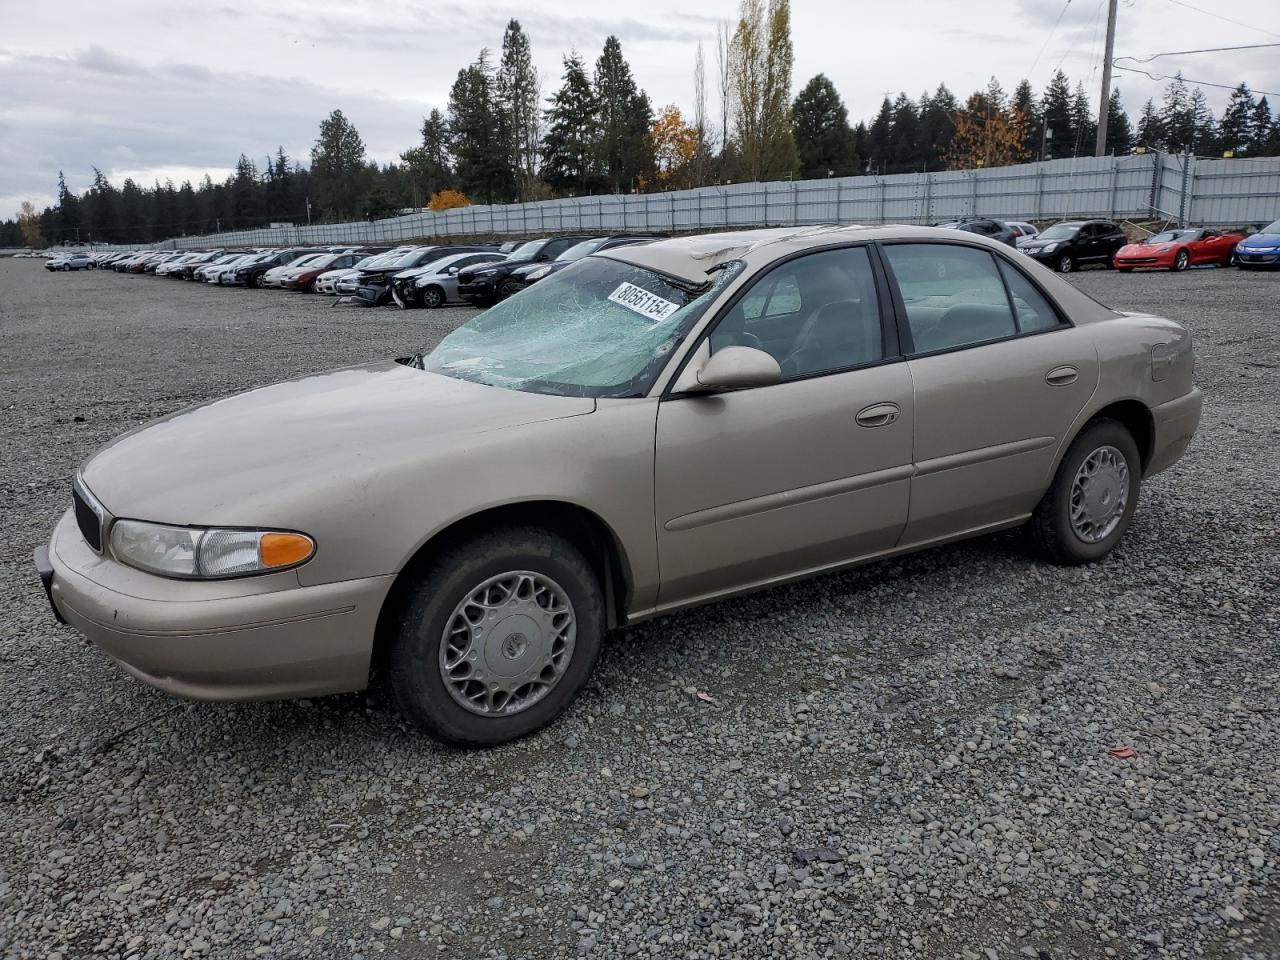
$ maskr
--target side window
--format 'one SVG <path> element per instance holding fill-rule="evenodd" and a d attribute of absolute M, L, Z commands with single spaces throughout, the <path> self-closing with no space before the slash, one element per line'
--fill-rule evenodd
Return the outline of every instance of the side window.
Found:
<path fill-rule="evenodd" d="M 999 268 L 1008 286 L 1014 307 L 1017 326 L 1020 332 L 1026 333 L 1050 329 L 1059 325 L 1060 321 L 1048 301 L 1018 269 L 1000 260 Z"/>
<path fill-rule="evenodd" d="M 869 255 L 865 247 L 851 247 L 809 254 L 780 265 L 761 278 L 718 323 L 709 340 L 713 351 L 732 345 L 744 345 L 767 351 L 779 362 L 785 381 L 872 363 L 883 358 L 880 310 Z"/>
<path fill-rule="evenodd" d="M 1004 285 L 991 253 L 955 244 L 907 244 L 886 244 L 883 249 L 902 297 L 916 353 L 925 353 L 972 345 L 1013 336 L 1017 331 Z"/>

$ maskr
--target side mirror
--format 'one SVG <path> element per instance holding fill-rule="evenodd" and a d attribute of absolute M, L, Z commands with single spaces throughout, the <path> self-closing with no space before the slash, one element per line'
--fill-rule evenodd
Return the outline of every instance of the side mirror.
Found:
<path fill-rule="evenodd" d="M 455 266 L 449 266 L 446 271 L 448 275 L 457 275 L 459 268 Z"/>
<path fill-rule="evenodd" d="M 706 392 L 768 386 L 780 382 L 782 374 L 778 362 L 768 353 L 757 348 L 742 346 L 728 346 L 716 351 L 696 373 L 697 386 L 693 389 L 698 392 Z"/>

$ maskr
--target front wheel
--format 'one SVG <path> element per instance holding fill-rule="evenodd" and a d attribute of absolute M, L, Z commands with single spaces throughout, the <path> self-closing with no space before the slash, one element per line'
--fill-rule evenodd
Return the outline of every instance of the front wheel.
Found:
<path fill-rule="evenodd" d="M 519 284 L 514 281 L 507 280 L 500 285 L 497 292 L 497 300 L 501 301 L 506 299 L 518 292 L 521 288 Z"/>
<path fill-rule="evenodd" d="M 1060 256 L 1056 264 L 1058 273 L 1069 273 L 1073 271 L 1075 267 L 1075 259 L 1069 254 L 1065 254 Z"/>
<path fill-rule="evenodd" d="M 1189 267 L 1189 253 L 1184 249 L 1178 251 L 1175 256 L 1171 270 L 1175 272 L 1181 272 L 1186 271 Z"/>
<path fill-rule="evenodd" d="M 423 307 L 432 309 L 444 306 L 445 298 L 443 291 L 438 286 L 431 286 L 421 291 L 419 295 L 419 301 Z"/>
<path fill-rule="evenodd" d="M 387 682 L 396 705 L 409 721 L 443 742 L 466 747 L 492 746 L 525 736 L 549 724 L 574 700 L 591 674 L 604 630 L 603 590 L 587 561 L 575 546 L 558 535 L 530 526 L 489 531 L 445 550 L 422 568 L 415 583 L 406 590 L 387 650 Z"/>
<path fill-rule="evenodd" d="M 1128 528 L 1138 501 L 1141 473 L 1141 463 L 1136 443 L 1127 429 L 1114 419 L 1100 419 L 1087 426 L 1071 445 L 1059 466 L 1052 484 L 1036 508 L 1028 525 L 1028 533 L 1034 547 L 1049 561 L 1066 565 L 1076 565 L 1097 562 L 1112 551 Z"/>

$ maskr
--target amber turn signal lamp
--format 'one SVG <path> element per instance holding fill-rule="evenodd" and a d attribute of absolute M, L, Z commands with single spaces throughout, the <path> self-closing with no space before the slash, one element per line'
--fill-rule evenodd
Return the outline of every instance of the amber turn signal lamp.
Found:
<path fill-rule="evenodd" d="M 314 543 L 310 538 L 300 534 L 286 533 L 265 533 L 259 539 L 259 556 L 262 566 L 267 569 L 295 565 L 309 558 L 314 550 Z"/>

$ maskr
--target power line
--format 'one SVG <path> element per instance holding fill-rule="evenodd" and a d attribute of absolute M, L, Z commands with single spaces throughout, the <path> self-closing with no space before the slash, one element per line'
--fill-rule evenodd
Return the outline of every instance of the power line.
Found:
<path fill-rule="evenodd" d="M 1066 12 L 1072 0 L 1065 0 L 1063 7 L 1037 55 L 1027 75 L 1029 77 L 1033 75 L 1036 67 L 1052 39 Z"/>
<path fill-rule="evenodd" d="M 1158 58 L 1205 53 L 1280 47 L 1280 43 L 1264 43 L 1262 44 L 1242 45 L 1168 52 L 1153 54 L 1146 57 L 1140 57 L 1124 56 L 1116 59 L 1131 60 L 1137 63 L 1148 63 Z"/>
<path fill-rule="evenodd" d="M 1169 0 L 1169 2 L 1174 4 L 1232 24 L 1238 26 L 1253 30 L 1271 36 L 1280 37 L 1280 33 L 1272 31 L 1226 17 L 1212 11 L 1206 10 L 1188 3 L 1183 0 Z"/>
<path fill-rule="evenodd" d="M 1117 62 L 1113 64 L 1114 69 L 1141 74 L 1153 80 L 1158 81 L 1180 79 L 1185 83 L 1197 86 L 1207 86 L 1229 90 L 1236 90 L 1238 85 L 1230 85 L 1211 82 L 1194 80 L 1183 77 L 1179 78 L 1174 76 L 1154 74 L 1134 67 L 1126 67 Z M 1251 89 L 1252 93 L 1280 97 L 1280 92 Z M 1120 60 L 1129 58 L 1116 58 Z"/>

